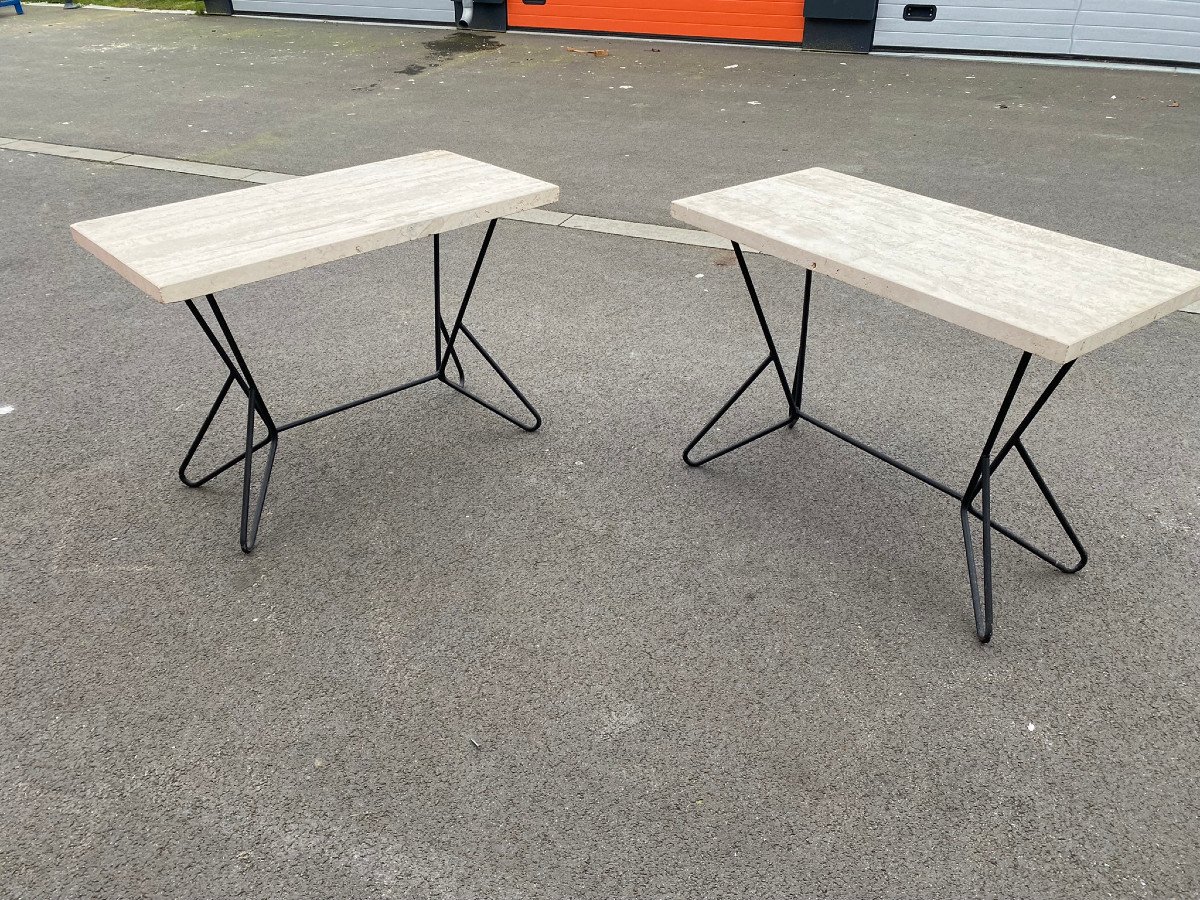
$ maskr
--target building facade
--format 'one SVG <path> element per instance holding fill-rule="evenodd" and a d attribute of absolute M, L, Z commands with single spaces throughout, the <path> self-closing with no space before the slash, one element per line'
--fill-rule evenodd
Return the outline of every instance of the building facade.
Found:
<path fill-rule="evenodd" d="M 818 49 L 864 52 L 875 49 L 1000 53 L 1200 65 L 1200 0 L 959 0 L 937 3 L 908 3 L 891 0 L 473 0 L 232 0 L 234 12 L 407 21 L 503 28 L 774 43 Z"/>

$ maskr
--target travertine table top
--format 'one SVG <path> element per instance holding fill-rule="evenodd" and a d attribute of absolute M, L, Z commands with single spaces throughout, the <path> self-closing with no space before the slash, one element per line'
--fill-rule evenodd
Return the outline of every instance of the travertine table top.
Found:
<path fill-rule="evenodd" d="M 1200 299 L 1200 272 L 821 168 L 814 168 L 674 201 L 671 215 L 684 222 L 1057 362 L 1068 361 Z"/>
<path fill-rule="evenodd" d="M 150 296 L 165 303 L 194 298 L 293 271 L 556 202 L 560 192 L 555 185 L 446 151 L 432 151 L 82 222 L 70 227 L 76 241 Z"/>

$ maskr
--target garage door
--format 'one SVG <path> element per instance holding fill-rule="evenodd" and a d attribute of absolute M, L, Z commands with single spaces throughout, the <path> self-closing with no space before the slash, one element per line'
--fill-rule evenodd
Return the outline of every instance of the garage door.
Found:
<path fill-rule="evenodd" d="M 875 47 L 917 48 L 1092 56 L 1141 60 L 1200 62 L 1200 0 L 956 0 L 952 3 L 914 4 L 880 0 L 874 40 Z"/>
<path fill-rule="evenodd" d="M 1072 53 L 1080 55 L 1150 60 L 1200 63 L 1200 0 L 1083 0 L 1073 37 Z"/>
<path fill-rule="evenodd" d="M 539 29 L 589 31 L 645 35 L 665 35 L 709 38 L 800 43 L 803 31 L 803 0 L 531 0 L 508 0 L 508 21 L 510 26 Z"/>
<path fill-rule="evenodd" d="M 454 22 L 454 10 L 452 0 L 345 0 L 339 3 L 328 0 L 232 0 L 235 13 L 257 13 L 303 15 L 318 17 L 340 17 L 402 21 L 448 23 Z"/>
<path fill-rule="evenodd" d="M 1072 30 L 1078 13 L 1079 0 L 961 0 L 955 2 L 917 5 L 887 1 L 878 5 L 874 46 L 1053 54 L 1066 54 L 1070 52 Z M 926 20 L 930 9 L 934 10 L 932 20 Z M 905 17 L 905 8 L 909 7 L 909 18 Z"/>

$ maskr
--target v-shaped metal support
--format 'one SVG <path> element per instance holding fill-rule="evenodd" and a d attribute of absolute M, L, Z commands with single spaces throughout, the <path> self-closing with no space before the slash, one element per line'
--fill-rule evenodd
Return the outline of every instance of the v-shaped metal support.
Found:
<path fill-rule="evenodd" d="M 683 458 L 689 466 L 697 467 L 751 443 L 784 427 L 793 427 L 798 418 L 799 400 L 798 392 L 802 381 L 803 356 L 807 339 L 808 307 L 811 294 L 811 272 L 806 271 L 805 298 L 802 341 L 797 364 L 798 375 L 795 388 L 790 386 L 740 245 L 734 241 L 733 248 L 768 349 L 767 356 L 685 448 Z M 773 368 L 782 388 L 788 407 L 788 416 L 738 441 L 697 459 L 691 457 L 692 451 L 743 394 L 768 368 Z"/>
<path fill-rule="evenodd" d="M 243 489 L 241 509 L 240 544 L 243 551 L 249 553 L 255 545 L 280 435 L 293 428 L 432 381 L 439 381 L 509 422 L 528 432 L 536 431 L 543 422 L 539 413 L 463 321 L 498 220 L 492 220 L 489 225 L 452 328 L 448 328 L 442 314 L 440 236 L 433 235 L 434 269 L 434 358 L 435 370 L 429 374 L 281 425 L 276 425 L 214 295 L 210 294 L 205 297 L 211 316 L 218 326 L 215 331 L 193 299 L 185 303 L 228 370 L 228 374 L 189 448 L 179 469 L 180 480 L 189 487 L 199 487 L 239 463 L 243 463 Z M 188 473 L 189 467 L 221 407 L 228 399 L 235 384 L 248 399 L 244 450 L 202 476 L 193 478 Z M 455 347 L 460 332 L 473 345 L 490 368 L 495 371 L 532 418 L 531 422 L 522 421 L 472 392 L 465 385 L 464 369 Z M 269 446 L 256 497 L 253 490 L 255 453 Z M 255 441 L 256 419 L 261 419 L 266 428 L 266 436 Z M 452 380 L 447 371 L 452 363 L 458 380 Z"/>
<path fill-rule="evenodd" d="M 1029 352 L 1023 353 L 966 488 L 963 492 L 923 473 L 884 452 L 803 411 L 802 404 L 813 272 L 806 270 L 800 342 L 793 381 L 789 384 L 740 246 L 735 242 L 733 247 L 769 352 L 763 361 L 686 447 L 682 456 L 689 466 L 699 466 L 779 430 L 803 420 L 896 468 L 960 502 L 960 513 L 977 638 L 986 643 L 992 638 L 993 620 L 992 535 L 995 531 L 1064 573 L 1075 574 L 1086 565 L 1088 554 L 1021 438 L 1075 363 L 1063 364 L 998 451 L 992 454 L 1032 357 Z M 1015 449 L 1078 556 L 1076 563 L 1064 563 L 1002 524 L 994 521 L 991 515 L 991 477 L 1006 457 Z M 691 455 L 696 446 L 756 380 L 772 366 L 780 381 L 789 411 L 788 418 L 778 421 L 743 439 L 697 459 Z M 982 552 L 977 562 L 971 519 L 982 523 Z"/>
<path fill-rule="evenodd" d="M 491 220 L 452 328 L 446 338 L 446 350 L 442 352 L 440 338 L 445 331 L 445 325 L 441 318 L 440 299 L 440 276 L 436 279 L 435 294 L 435 313 L 440 325 L 435 349 L 439 357 L 437 377 L 451 388 L 509 422 L 528 432 L 536 431 L 541 425 L 541 416 L 508 375 L 464 323 L 464 318 L 497 221 Z M 454 346 L 459 333 L 464 335 L 488 365 L 494 371 L 533 418 L 531 423 L 523 422 L 465 388 L 462 367 L 455 352 Z M 459 374 L 458 383 L 446 379 L 446 367 L 452 357 Z M 439 270 L 439 236 L 434 234 L 435 271 Z"/>
<path fill-rule="evenodd" d="M 992 452 L 1029 364 L 1032 355 L 1026 351 L 1021 358 L 966 489 L 959 497 L 961 520 L 976 631 L 980 640 L 986 643 L 991 639 L 994 619 L 993 602 L 991 531 L 995 530 L 1064 573 L 1075 574 L 1086 565 L 1088 554 L 1021 439 L 1025 431 L 1074 364 L 1072 360 L 1060 368 L 995 456 Z M 991 515 L 991 476 L 1014 447 L 1078 556 L 1075 564 L 1065 564 L 1008 529 L 993 522 Z M 982 592 L 977 567 L 971 521 L 973 517 L 982 523 Z M 981 499 L 981 509 L 973 507 L 976 496 Z"/>

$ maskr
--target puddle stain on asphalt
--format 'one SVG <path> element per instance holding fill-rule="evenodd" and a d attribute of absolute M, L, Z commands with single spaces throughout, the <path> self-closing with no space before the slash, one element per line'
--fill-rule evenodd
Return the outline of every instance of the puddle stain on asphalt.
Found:
<path fill-rule="evenodd" d="M 426 61 L 421 63 L 413 63 L 394 73 L 414 77 L 430 69 L 436 68 L 442 63 L 452 59 L 457 56 L 468 55 L 490 50 L 497 50 L 504 46 L 493 35 L 467 31 L 455 31 L 434 40 L 422 42 L 428 53 Z"/>

